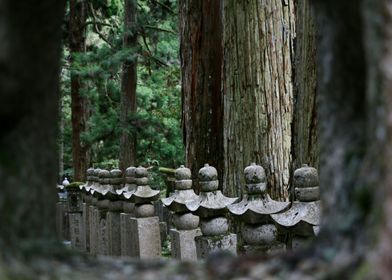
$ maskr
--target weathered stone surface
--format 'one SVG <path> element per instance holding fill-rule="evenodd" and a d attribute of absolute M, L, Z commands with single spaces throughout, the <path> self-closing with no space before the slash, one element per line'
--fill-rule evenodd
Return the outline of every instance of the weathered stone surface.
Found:
<path fill-rule="evenodd" d="M 97 255 L 108 255 L 108 239 L 107 226 L 107 222 L 106 218 L 107 210 L 98 209 L 97 212 L 98 223 L 97 224 L 98 228 L 97 243 Z"/>
<path fill-rule="evenodd" d="M 229 234 L 227 235 L 216 236 L 212 238 L 205 236 L 199 236 L 195 237 L 197 256 L 198 259 L 204 259 L 212 253 L 222 251 L 228 251 L 237 256 L 237 238 L 235 234 Z"/>
<path fill-rule="evenodd" d="M 148 217 L 154 216 L 155 212 L 155 210 L 154 205 L 150 203 L 145 203 L 147 204 L 135 205 L 135 216 L 139 218 Z"/>
<path fill-rule="evenodd" d="M 81 212 L 79 213 L 69 213 L 70 232 L 70 236 L 71 244 L 72 247 L 82 251 L 84 248 L 84 240 L 85 238 L 82 214 Z"/>
<path fill-rule="evenodd" d="M 131 227 L 131 221 L 132 215 L 128 213 L 121 213 L 120 215 L 121 229 L 120 236 L 121 234 L 121 256 L 132 256 L 131 248 L 134 237 L 132 236 Z"/>
<path fill-rule="evenodd" d="M 277 230 L 276 226 L 272 224 L 252 225 L 248 224 L 244 224 L 241 229 L 241 235 L 245 242 L 249 245 L 264 245 L 273 244 L 276 240 L 277 234 Z"/>
<path fill-rule="evenodd" d="M 312 187 L 319 186 L 319 179 L 317 169 L 310 167 L 305 164 L 300 168 L 295 170 L 294 173 L 294 187 L 299 188 Z"/>
<path fill-rule="evenodd" d="M 131 218 L 130 229 L 131 235 L 133 238 L 131 246 L 131 253 L 133 257 L 137 257 L 143 259 L 149 259 L 160 258 L 161 254 L 161 241 L 160 234 L 159 221 L 158 217 L 154 216 L 155 217 L 141 218 Z"/>
<path fill-rule="evenodd" d="M 120 212 L 113 212 L 109 211 L 107 214 L 107 224 L 108 246 L 108 255 L 113 256 L 120 256 L 121 254 L 121 227 Z"/>
<path fill-rule="evenodd" d="M 67 203 L 64 201 L 60 201 L 62 202 L 57 202 L 56 207 L 56 227 L 58 236 L 60 240 L 69 240 L 70 238 L 69 220 L 67 208 Z"/>
<path fill-rule="evenodd" d="M 228 221 L 226 217 L 212 217 L 214 218 L 206 219 L 201 219 L 200 222 L 200 229 L 204 236 L 214 236 L 223 235 L 227 233 L 228 231 Z"/>
<path fill-rule="evenodd" d="M 170 230 L 171 244 L 171 248 L 172 258 L 184 261 L 196 261 L 197 259 L 195 237 L 201 236 L 201 232 L 199 228 L 191 230 L 180 230 L 172 229 Z"/>
<path fill-rule="evenodd" d="M 297 188 L 295 188 L 295 196 L 297 200 L 304 202 L 308 202 L 315 201 L 320 199 L 320 189 L 317 185 L 316 187 Z"/>
<path fill-rule="evenodd" d="M 97 215 L 98 210 L 95 205 L 90 205 L 89 207 L 90 225 L 90 254 L 94 256 L 97 254 L 97 231 L 98 233 L 97 220 L 98 220 Z"/>
<path fill-rule="evenodd" d="M 83 203 L 83 220 L 85 239 L 83 251 L 88 252 L 90 251 L 90 215 L 89 206 L 87 203 Z"/>
<path fill-rule="evenodd" d="M 286 246 L 284 243 L 276 242 L 275 243 L 268 245 L 244 245 L 241 249 L 241 254 L 252 256 L 267 255 L 271 255 L 280 254 L 286 252 Z"/>
<path fill-rule="evenodd" d="M 232 204 L 238 200 L 238 198 L 230 198 L 225 196 L 219 191 L 215 191 L 213 192 L 200 192 L 198 198 L 194 200 L 190 200 L 186 202 L 186 206 L 189 211 L 193 212 L 197 215 L 202 218 L 206 218 L 221 215 L 227 212 L 227 206 Z"/>
<path fill-rule="evenodd" d="M 176 229 L 181 230 L 191 230 L 196 229 L 199 225 L 200 218 L 198 216 L 194 215 L 191 213 L 182 213 L 178 214 L 174 214 L 173 217 L 173 222 L 175 226 Z"/>

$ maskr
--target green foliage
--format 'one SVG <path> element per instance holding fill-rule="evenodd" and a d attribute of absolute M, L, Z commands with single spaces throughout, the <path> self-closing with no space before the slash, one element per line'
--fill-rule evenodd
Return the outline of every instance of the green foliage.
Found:
<path fill-rule="evenodd" d="M 107 168 L 118 167 L 120 130 L 119 123 L 120 116 L 121 72 L 124 61 L 137 59 L 138 80 L 137 85 L 137 112 L 129 118 L 128 132 L 136 134 L 137 138 L 137 164 L 175 167 L 184 161 L 181 126 L 180 75 L 180 67 L 178 57 L 179 44 L 177 28 L 178 21 L 177 14 L 177 1 L 137 1 L 138 5 L 138 46 L 134 48 L 123 48 L 122 43 L 123 33 L 123 0 L 89 0 L 88 5 L 88 22 L 86 38 L 86 51 L 82 53 L 76 53 L 70 54 L 66 47 L 64 51 L 63 68 L 61 74 L 61 113 L 64 123 L 64 129 L 61 137 L 64 144 L 64 164 L 69 176 L 72 165 L 70 75 L 79 75 L 83 82 L 83 88 L 81 94 L 89 101 L 89 112 L 88 131 L 82 134 L 82 142 L 91 149 L 91 165 Z M 162 184 L 162 180 L 157 180 L 157 184 Z M 102 24 L 92 24 L 98 21 Z M 69 63 L 72 57 L 73 63 Z"/>

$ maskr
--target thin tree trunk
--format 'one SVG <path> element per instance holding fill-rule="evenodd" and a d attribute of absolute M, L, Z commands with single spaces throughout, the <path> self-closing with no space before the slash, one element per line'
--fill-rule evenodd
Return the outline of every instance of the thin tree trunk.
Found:
<path fill-rule="evenodd" d="M 318 127 L 317 124 L 317 110 L 316 97 L 317 83 L 316 44 L 316 27 L 314 10 L 309 0 L 296 1 L 296 35 L 294 75 L 294 95 L 293 138 L 293 170 L 300 167 L 305 164 L 318 168 L 319 162 Z"/>
<path fill-rule="evenodd" d="M 71 115 L 72 123 L 72 155 L 74 171 L 74 181 L 85 181 L 86 177 L 86 172 L 89 160 L 88 157 L 88 146 L 82 142 L 81 134 L 86 131 L 88 117 L 87 98 L 81 95 L 81 90 L 83 87 L 82 79 L 75 73 L 71 71 L 71 105 L 72 117 Z M 85 40 L 86 4 L 84 0 L 70 0 L 69 5 L 70 5 L 69 36 L 69 44 L 71 55 L 71 66 L 75 60 L 74 56 L 85 51 Z"/>
<path fill-rule="evenodd" d="M 137 41 L 137 25 L 136 21 L 137 5 L 137 0 L 124 0 L 124 21 L 125 31 L 123 43 L 125 48 L 133 48 L 135 52 L 134 58 L 129 58 L 123 65 L 123 71 L 121 85 L 122 92 L 121 97 L 121 109 L 120 122 L 122 131 L 121 133 L 119 163 L 120 169 L 124 170 L 131 165 L 135 165 L 136 153 L 136 127 L 131 128 L 131 117 L 136 111 L 136 96 L 137 74 L 137 57 L 136 53 Z"/>
<path fill-rule="evenodd" d="M 292 78 L 293 40 L 295 36 L 294 23 L 294 7 L 293 0 L 285 1 L 251 1 L 224 1 L 224 149 L 224 179 L 223 183 L 226 193 L 232 196 L 240 195 L 242 191 L 244 168 L 252 162 L 256 162 L 262 165 L 266 169 L 270 193 L 274 198 L 283 200 L 288 199 L 288 191 L 291 162 L 291 127 L 293 111 L 293 91 Z"/>
<path fill-rule="evenodd" d="M 197 178 L 198 171 L 206 162 L 217 168 L 221 180 L 223 176 L 223 110 L 221 82 L 222 74 L 222 28 L 221 1 L 211 0 L 202 1 L 196 0 L 180 0 L 181 55 L 182 77 L 182 122 L 187 166 L 192 170 L 193 180 Z"/>
<path fill-rule="evenodd" d="M 53 242 L 56 238 L 55 215 L 56 188 L 58 160 L 57 155 L 59 85 L 59 65 L 61 50 L 61 26 L 64 13 L 65 1 L 20 1 L 8 0 L 0 2 L 0 84 L 1 99 L 0 106 L 0 117 L 2 124 L 0 135 L 0 183 L 1 187 L 0 204 L 0 261 L 4 261 L 4 257 L 15 255 L 26 256 L 53 252 Z"/>

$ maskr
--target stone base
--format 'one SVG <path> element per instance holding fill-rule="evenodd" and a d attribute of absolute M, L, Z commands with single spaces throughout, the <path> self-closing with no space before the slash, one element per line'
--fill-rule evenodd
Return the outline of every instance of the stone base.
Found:
<path fill-rule="evenodd" d="M 202 259 L 206 258 L 210 253 L 221 251 L 228 251 L 237 256 L 237 238 L 236 234 L 227 234 L 229 235 L 211 236 L 199 236 L 195 237 L 197 256 L 198 259 Z"/>
<path fill-rule="evenodd" d="M 67 203 L 65 202 L 58 202 L 56 205 L 56 228 L 59 240 L 70 240 L 70 234 L 69 236 L 70 231 L 69 226 L 69 221 L 67 209 Z"/>
<path fill-rule="evenodd" d="M 83 213 L 80 212 L 76 213 L 68 213 L 70 225 L 70 236 L 71 244 L 72 248 L 75 248 L 79 250 L 83 250 L 84 246 L 84 241 L 85 237 L 83 223 L 82 214 Z"/>
<path fill-rule="evenodd" d="M 113 256 L 120 256 L 121 254 L 121 229 L 120 212 L 108 212 L 107 215 L 107 224 L 108 246 L 108 255 Z"/>
<path fill-rule="evenodd" d="M 272 255 L 276 254 L 283 253 L 286 251 L 286 245 L 283 243 L 274 243 L 276 244 L 268 245 L 244 245 L 241 250 L 243 254 L 248 255 Z"/>
<path fill-rule="evenodd" d="M 196 261 L 197 259 L 196 248 L 195 237 L 201 236 L 201 232 L 199 228 L 192 230 L 180 230 L 172 229 L 170 230 L 171 244 L 171 252 L 172 258 L 185 261 Z"/>
<path fill-rule="evenodd" d="M 89 208 L 89 223 L 90 231 L 89 229 L 90 241 L 90 251 L 89 251 L 91 255 L 96 256 L 97 254 L 97 242 L 98 234 L 97 236 L 98 231 L 98 227 L 97 225 L 98 219 L 97 215 L 98 211 L 96 207 L 92 205 L 90 205 Z"/>
<path fill-rule="evenodd" d="M 153 259 L 161 257 L 161 243 L 159 221 L 159 217 L 153 216 L 155 217 L 139 218 L 130 218 L 130 233 L 133 238 L 131 246 L 131 256 L 143 259 Z"/>
<path fill-rule="evenodd" d="M 90 233 L 89 210 L 89 205 L 85 203 L 83 203 L 83 222 L 85 234 L 85 241 L 83 250 L 86 252 L 89 252 L 90 250 Z"/>
<path fill-rule="evenodd" d="M 108 247 L 108 242 L 107 225 L 107 221 L 106 217 L 107 211 L 105 210 L 98 210 L 100 209 L 96 210 L 97 220 L 98 231 L 97 236 L 97 255 L 106 256 L 107 256 L 109 252 Z"/>
<path fill-rule="evenodd" d="M 132 214 L 126 213 L 122 213 L 120 214 L 121 232 L 120 231 L 121 238 L 120 236 L 121 242 L 121 256 L 132 256 L 131 248 L 131 244 L 132 244 L 134 238 L 132 237 L 131 232 L 130 226 L 131 222 L 130 219 L 132 218 Z"/>

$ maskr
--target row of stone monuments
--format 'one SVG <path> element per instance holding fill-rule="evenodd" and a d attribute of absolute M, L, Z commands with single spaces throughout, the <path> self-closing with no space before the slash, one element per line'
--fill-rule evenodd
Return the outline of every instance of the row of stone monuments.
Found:
<path fill-rule="evenodd" d="M 202 259 L 214 252 L 224 250 L 237 254 L 239 246 L 241 252 L 247 254 L 273 253 L 299 247 L 318 234 L 320 210 L 318 174 L 315 168 L 304 166 L 294 171 L 294 189 L 295 201 L 291 203 L 275 201 L 268 195 L 266 177 L 263 167 L 253 164 L 245 168 L 245 194 L 241 200 L 224 196 L 219 189 L 218 175 L 216 169 L 207 164 L 199 170 L 198 178 L 201 189 L 198 195 L 192 190 L 191 170 L 182 166 L 175 171 L 175 190 L 166 198 L 159 200 L 160 192 L 149 187 L 148 170 L 143 167 L 128 167 L 124 177 L 120 169 L 114 169 L 110 171 L 91 168 L 87 170 L 87 184 L 79 186 L 66 185 L 67 199 L 62 198 L 58 204 L 58 211 L 64 213 L 58 215 L 59 227 L 64 226 L 64 216 L 65 208 L 69 221 L 69 237 L 72 246 L 94 255 L 127 256 L 139 258 L 157 258 L 161 256 L 162 241 L 164 229 L 155 211 L 157 203 L 161 203 L 172 214 L 169 222 L 172 257 L 181 260 L 191 260 Z M 229 228 L 238 228 L 240 242 L 237 242 L 237 234 L 229 233 Z M 229 227 L 229 220 L 236 223 L 236 227 Z M 66 238 L 64 231 L 60 230 L 62 238 Z"/>

